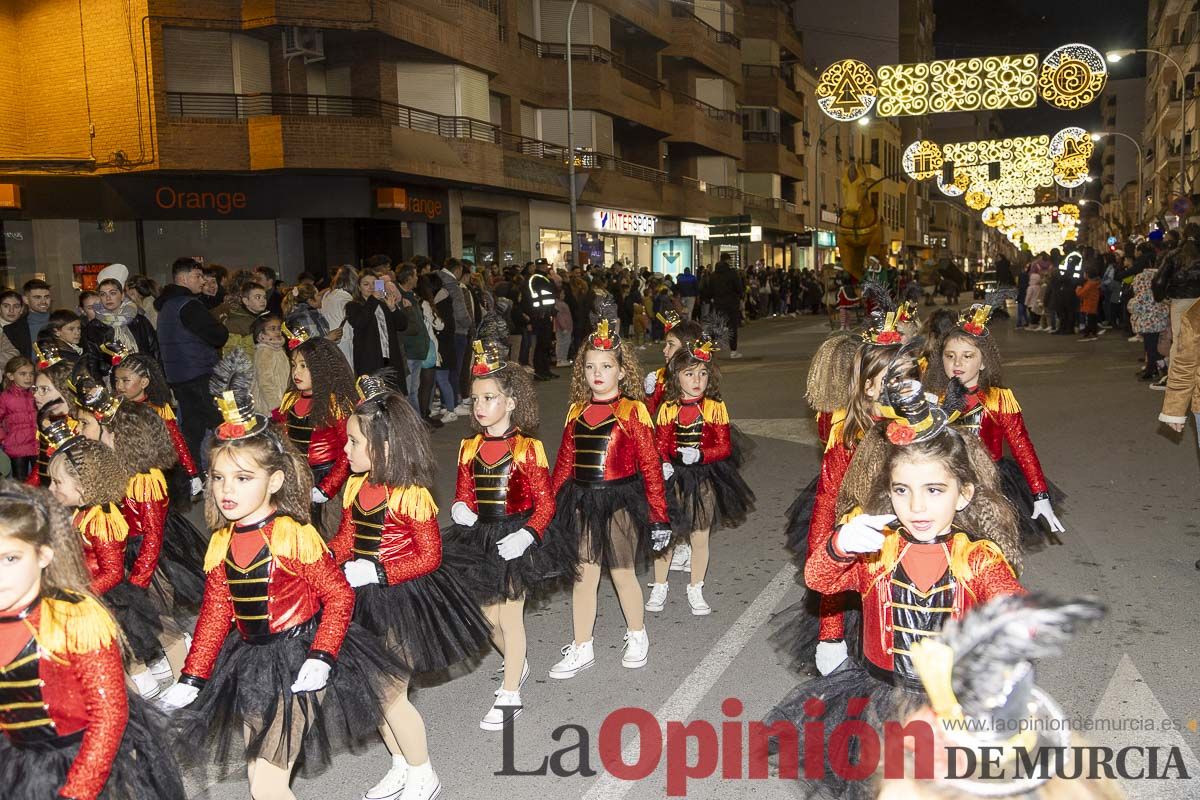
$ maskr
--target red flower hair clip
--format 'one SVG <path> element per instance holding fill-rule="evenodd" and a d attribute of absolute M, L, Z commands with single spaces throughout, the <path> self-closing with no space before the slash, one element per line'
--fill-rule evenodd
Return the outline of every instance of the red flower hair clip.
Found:
<path fill-rule="evenodd" d="M 964 331 L 972 335 L 977 336 L 982 335 L 985 330 L 983 326 L 972 322 L 962 325 Z"/>
<path fill-rule="evenodd" d="M 877 335 L 875 341 L 877 344 L 884 345 L 896 344 L 901 343 L 903 339 L 902 334 L 894 330 L 887 330 Z"/>
<path fill-rule="evenodd" d="M 901 446 L 911 444 L 916 437 L 916 433 L 913 428 L 897 420 L 890 422 L 886 429 L 886 435 L 889 441 L 893 444 Z"/>
<path fill-rule="evenodd" d="M 226 422 L 218 426 L 217 430 L 217 434 L 220 439 L 227 440 L 242 438 L 246 435 L 247 429 L 245 425 Z"/>

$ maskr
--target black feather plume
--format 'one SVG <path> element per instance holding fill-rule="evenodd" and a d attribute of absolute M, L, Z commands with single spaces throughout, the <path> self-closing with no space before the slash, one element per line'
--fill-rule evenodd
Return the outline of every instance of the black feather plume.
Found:
<path fill-rule="evenodd" d="M 967 399 L 970 393 L 958 377 L 954 377 L 948 382 L 941 405 L 948 415 L 966 412 L 967 404 Z"/>
<path fill-rule="evenodd" d="M 888 286 L 872 278 L 866 278 L 860 283 L 859 290 L 864 301 L 873 304 L 875 308 L 886 313 L 896 310 L 897 302 Z"/>
<path fill-rule="evenodd" d="M 250 396 L 252 392 L 253 376 L 253 366 L 249 358 L 243 349 L 239 347 L 233 347 L 224 356 L 214 368 L 209 384 L 210 393 L 214 396 L 220 396 L 226 391 L 233 391 L 236 397 L 241 398 Z"/>

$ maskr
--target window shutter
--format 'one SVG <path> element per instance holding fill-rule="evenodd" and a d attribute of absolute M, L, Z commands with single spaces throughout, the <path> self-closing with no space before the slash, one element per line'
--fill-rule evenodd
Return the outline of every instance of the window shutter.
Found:
<path fill-rule="evenodd" d="M 267 42 L 241 34 L 232 34 L 232 57 L 234 69 L 234 89 L 236 93 L 245 94 L 270 93 L 272 88 L 271 83 L 269 48 Z"/>
<path fill-rule="evenodd" d="M 230 34 L 226 32 L 169 27 L 162 29 L 166 66 L 167 92 L 178 92 L 232 93 L 235 89 L 231 53 Z"/>
<path fill-rule="evenodd" d="M 525 103 L 521 103 L 520 110 L 520 134 L 526 138 L 537 139 L 543 138 L 539 135 L 537 120 L 537 110 L 535 107 Z"/>

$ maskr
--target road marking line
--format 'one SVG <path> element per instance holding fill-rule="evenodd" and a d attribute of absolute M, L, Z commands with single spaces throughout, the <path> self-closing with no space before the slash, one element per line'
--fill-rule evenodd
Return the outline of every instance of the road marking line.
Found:
<path fill-rule="evenodd" d="M 665 737 L 665 721 L 680 721 L 688 719 L 699 703 L 709 692 L 763 623 L 767 620 L 787 591 L 795 585 L 796 566 L 789 562 L 776 574 L 744 612 L 723 635 L 695 669 L 681 683 L 679 687 L 654 715 L 660 726 L 660 735 Z M 595 785 L 584 795 L 583 800 L 618 800 L 628 794 L 638 782 L 621 780 L 605 771 Z M 622 758 L 627 764 L 636 761 L 639 742 L 636 738 L 622 750 Z"/>

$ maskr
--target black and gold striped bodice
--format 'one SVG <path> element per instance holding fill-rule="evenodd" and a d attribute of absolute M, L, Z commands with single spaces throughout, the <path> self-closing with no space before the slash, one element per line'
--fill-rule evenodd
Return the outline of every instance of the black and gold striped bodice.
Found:
<path fill-rule="evenodd" d="M 484 460 L 481 449 L 475 456 L 472 463 L 476 502 L 479 519 L 495 521 L 504 518 L 506 514 L 509 481 L 514 462 L 511 450 L 506 451 L 497 463 L 491 464 Z"/>
<path fill-rule="evenodd" d="M 13 661 L 0 669 L 0 728 L 18 745 L 49 741 L 57 736 L 56 727 L 49 714 L 43 697 L 39 666 L 40 657 L 36 641 L 31 632 L 29 640 Z"/>
<path fill-rule="evenodd" d="M 923 592 L 916 587 L 905 571 L 902 560 L 897 566 L 891 578 L 891 624 L 893 628 L 893 673 L 906 683 L 921 685 L 911 660 L 912 645 L 928 636 L 937 636 L 953 612 L 954 582 L 948 569 L 928 590 Z"/>
<path fill-rule="evenodd" d="M 683 424 L 677 416 L 675 423 L 675 442 L 677 448 L 689 447 L 698 449 L 701 444 L 704 421 L 703 416 L 698 416 L 691 424 Z"/>
<path fill-rule="evenodd" d="M 388 504 L 388 496 L 385 492 L 379 504 L 375 508 L 367 509 L 362 506 L 360 497 L 355 497 L 350 510 L 354 524 L 354 532 L 352 550 L 356 558 L 363 558 L 378 562 L 378 556 Z"/>
<path fill-rule="evenodd" d="M 233 604 L 236 623 L 239 631 L 244 638 L 270 635 L 270 630 L 268 590 L 275 561 L 266 542 L 246 568 L 239 567 L 232 558 L 232 554 L 227 554 L 225 560 L 226 579 Z"/>
<path fill-rule="evenodd" d="M 574 454 L 573 477 L 578 482 L 590 484 L 603 482 L 605 478 L 605 469 L 610 438 L 617 421 L 616 416 L 610 416 L 593 426 L 588 424 L 581 414 L 574 422 L 574 439 L 575 449 Z"/>
<path fill-rule="evenodd" d="M 301 453 L 307 453 L 313 437 L 313 429 L 309 415 L 301 416 L 297 413 L 294 406 L 287 411 L 286 422 L 286 433 L 289 439 Z"/>

